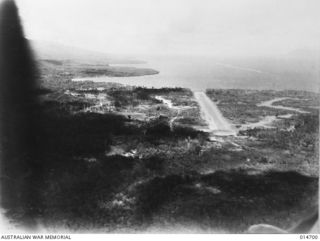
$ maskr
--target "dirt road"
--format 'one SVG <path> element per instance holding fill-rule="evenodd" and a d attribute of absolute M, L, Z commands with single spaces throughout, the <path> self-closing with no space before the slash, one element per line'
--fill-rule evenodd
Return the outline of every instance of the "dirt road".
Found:
<path fill-rule="evenodd" d="M 294 99 L 296 98 L 282 97 L 280 98 L 275 98 L 271 100 L 262 102 L 262 103 L 256 105 L 258 106 L 274 108 L 279 109 L 293 111 L 301 113 L 309 113 L 309 112 L 301 110 L 296 108 L 288 107 L 280 105 L 273 105 L 273 103 L 284 100 L 289 99 Z"/>

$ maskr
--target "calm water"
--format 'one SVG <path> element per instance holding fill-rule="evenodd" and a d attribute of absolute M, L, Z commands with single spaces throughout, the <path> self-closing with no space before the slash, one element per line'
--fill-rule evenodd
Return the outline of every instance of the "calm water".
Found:
<path fill-rule="evenodd" d="M 279 65 L 275 65 L 275 70 L 271 69 L 274 67 L 260 65 L 254 66 L 248 66 L 248 63 L 243 64 L 241 63 L 231 64 L 227 62 L 223 62 L 210 58 L 189 58 L 177 57 L 171 58 L 160 57 L 156 58 L 144 58 L 147 62 L 147 64 L 124 65 L 141 68 L 152 68 L 161 72 L 155 75 L 132 77 L 101 77 L 79 78 L 73 79 L 77 81 L 86 80 L 91 80 L 97 82 L 114 82 L 129 85 L 151 87 L 157 88 L 166 87 L 183 87 L 198 91 L 204 90 L 210 88 L 231 88 L 254 89 L 291 89 L 316 91 L 318 88 L 318 84 L 315 79 L 314 74 L 303 70 L 298 73 L 295 69 L 291 72 L 287 70 L 279 71 Z M 113 65 L 117 67 L 122 65 Z"/>

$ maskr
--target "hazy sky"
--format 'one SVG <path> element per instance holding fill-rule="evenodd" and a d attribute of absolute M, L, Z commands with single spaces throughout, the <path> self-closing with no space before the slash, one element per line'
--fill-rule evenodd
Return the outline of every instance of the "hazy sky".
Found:
<path fill-rule="evenodd" d="M 265 54 L 284 53 L 299 48 L 315 48 L 320 40 L 320 0 L 17 0 L 27 37 L 33 39 L 56 42 L 109 53 L 134 54 L 160 53 L 165 54 L 200 54 L 219 55 L 242 54 Z"/>

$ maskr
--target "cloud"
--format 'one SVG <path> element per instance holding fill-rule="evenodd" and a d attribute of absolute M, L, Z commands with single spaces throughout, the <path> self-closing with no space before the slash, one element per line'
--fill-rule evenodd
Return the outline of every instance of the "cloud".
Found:
<path fill-rule="evenodd" d="M 215 53 L 226 54 L 252 52 L 258 53 L 285 52 L 295 48 L 315 46 L 319 40 L 320 18 L 317 12 L 320 6 L 320 1 L 316 0 L 301 1 L 297 0 L 242 0 L 236 1 L 224 0 L 97 0 L 19 0 L 18 2 L 25 25 L 28 37 L 64 43 L 105 52 L 122 53 L 162 53 L 166 51 L 170 53 Z"/>

